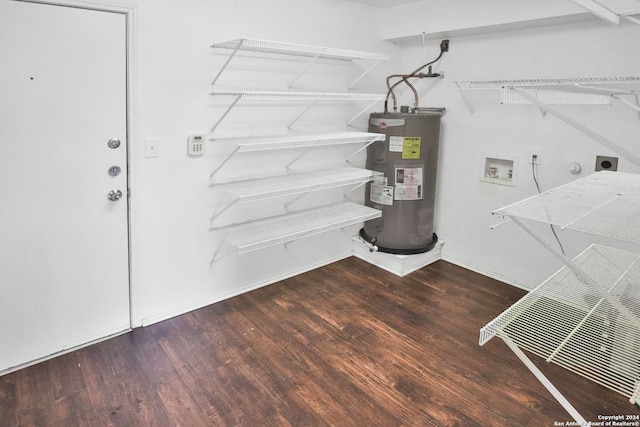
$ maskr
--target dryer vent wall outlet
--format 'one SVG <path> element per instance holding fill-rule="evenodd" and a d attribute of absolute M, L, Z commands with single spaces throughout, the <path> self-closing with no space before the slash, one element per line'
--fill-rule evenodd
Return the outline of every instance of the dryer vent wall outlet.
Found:
<path fill-rule="evenodd" d="M 617 171 L 618 161 L 618 157 L 601 156 L 597 156 L 596 159 L 595 171 L 609 170 L 610 171 Z"/>

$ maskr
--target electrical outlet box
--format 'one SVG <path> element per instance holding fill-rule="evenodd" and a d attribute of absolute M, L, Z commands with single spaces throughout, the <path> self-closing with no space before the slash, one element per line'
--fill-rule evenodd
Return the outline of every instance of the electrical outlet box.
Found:
<path fill-rule="evenodd" d="M 617 171 L 618 163 L 618 158 L 609 156 L 597 156 L 596 159 L 595 171 L 609 170 L 610 171 Z"/>
<path fill-rule="evenodd" d="M 542 151 L 540 150 L 534 150 L 529 153 L 527 164 L 534 165 L 538 166 L 542 164 L 541 160 L 542 158 Z"/>
<path fill-rule="evenodd" d="M 206 140 L 205 135 L 199 134 L 195 134 L 188 137 L 188 154 L 191 156 L 199 156 L 204 154 L 206 145 L 205 144 Z"/>

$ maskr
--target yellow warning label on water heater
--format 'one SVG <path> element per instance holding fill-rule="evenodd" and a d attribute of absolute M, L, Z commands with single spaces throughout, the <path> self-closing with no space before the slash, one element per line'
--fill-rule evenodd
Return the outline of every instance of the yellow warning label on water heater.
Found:
<path fill-rule="evenodd" d="M 404 137 L 402 147 L 402 159 L 419 159 L 420 155 L 421 137 Z"/>

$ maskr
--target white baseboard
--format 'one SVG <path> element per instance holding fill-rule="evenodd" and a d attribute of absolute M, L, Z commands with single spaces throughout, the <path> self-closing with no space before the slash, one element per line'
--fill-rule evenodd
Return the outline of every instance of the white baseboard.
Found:
<path fill-rule="evenodd" d="M 159 314 L 142 319 L 142 326 L 145 327 L 204 307 L 233 297 L 301 274 L 332 263 L 351 256 L 351 253 L 343 253 L 316 262 L 271 278 L 266 279 L 235 290 L 232 292 L 210 300 L 205 300 L 192 305 L 169 312 Z"/>
<path fill-rule="evenodd" d="M 448 256 L 445 254 L 442 258 L 442 260 L 474 272 L 482 275 L 499 281 L 526 291 L 529 291 L 533 288 L 517 281 L 512 278 L 508 277 L 496 272 L 492 272 L 487 270 L 481 267 L 454 257 Z"/>

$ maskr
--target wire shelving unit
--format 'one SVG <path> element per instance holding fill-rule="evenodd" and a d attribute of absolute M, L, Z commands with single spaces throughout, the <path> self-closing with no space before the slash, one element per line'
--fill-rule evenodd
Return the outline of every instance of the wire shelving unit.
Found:
<path fill-rule="evenodd" d="M 305 134 L 292 131 L 292 126 L 319 102 L 365 102 L 369 104 L 350 120 L 345 123 L 347 127 L 376 103 L 384 100 L 385 94 L 379 94 L 348 92 L 379 63 L 389 59 L 388 55 L 358 51 L 246 38 L 240 38 L 211 45 L 212 49 L 223 49 L 231 52 L 211 83 L 214 87 L 209 95 L 217 97 L 228 97 L 232 100 L 210 131 L 209 141 L 213 141 L 225 151 L 210 174 L 210 186 L 221 191 L 224 196 L 211 219 L 210 231 L 224 235 L 211 260 L 211 264 L 231 253 L 241 254 L 291 242 L 317 234 L 337 230 L 381 216 L 381 211 L 349 201 L 348 194 L 371 180 L 376 173 L 362 168 L 351 167 L 351 158 L 375 142 L 385 139 L 385 134 L 351 131 L 317 134 Z M 308 61 L 287 61 L 296 67 L 302 62 L 307 63 L 284 91 L 244 90 L 225 90 L 215 86 L 233 59 L 240 51 L 308 58 Z M 275 105 L 301 105 L 302 112 L 288 123 L 286 135 L 239 138 L 224 138 L 213 133 L 240 101 L 261 101 Z M 291 89 L 293 84 L 319 59 L 356 62 L 369 61 L 373 62 L 343 93 L 329 92 L 309 92 Z M 279 176 L 253 179 L 246 175 L 240 181 L 216 182 L 216 174 L 236 155 L 242 153 L 272 152 L 278 150 L 299 150 L 285 166 L 286 172 Z M 286 201 L 282 207 L 288 214 L 268 217 L 217 227 L 213 221 L 233 205 L 293 196 L 294 201 Z M 334 165 L 329 169 L 290 173 L 291 166 L 316 147 L 341 146 L 350 144 L 362 144 L 346 159 L 346 166 Z M 345 202 L 290 212 L 290 204 L 307 194 L 332 189 L 346 189 L 342 194 Z M 254 54 L 253 59 L 263 57 Z"/>
<path fill-rule="evenodd" d="M 480 344 L 484 344 L 496 335 L 503 340 L 558 400 L 577 422 L 586 423 L 584 419 L 531 362 L 521 350 L 526 350 L 625 396 L 633 403 L 640 402 L 640 175 L 617 172 L 602 171 L 497 210 L 493 214 L 493 228 L 509 222 L 514 222 L 563 262 L 565 266 L 481 329 Z M 592 244 L 574 259 L 569 259 L 533 230 L 528 221 L 550 224 L 564 230 L 572 230 L 611 240 L 612 245 Z"/>

